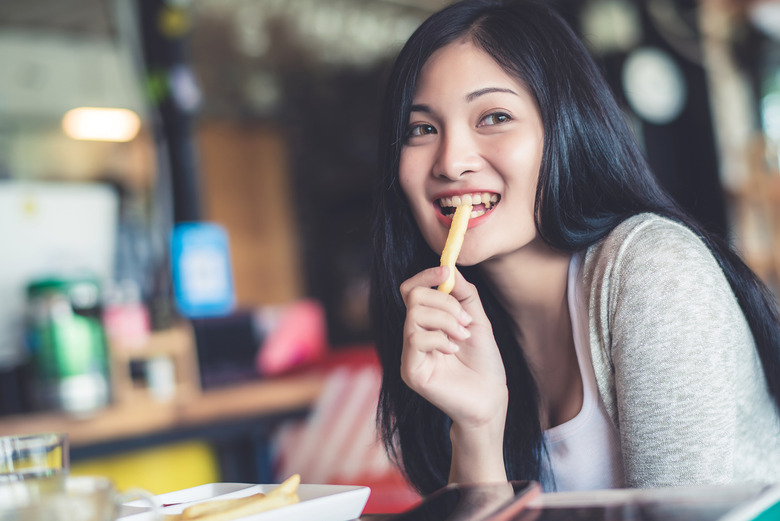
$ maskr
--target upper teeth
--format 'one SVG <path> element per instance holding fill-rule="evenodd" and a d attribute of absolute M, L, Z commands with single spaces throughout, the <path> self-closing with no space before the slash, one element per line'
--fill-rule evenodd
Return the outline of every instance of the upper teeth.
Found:
<path fill-rule="evenodd" d="M 486 209 L 490 208 L 499 201 L 499 196 L 494 193 L 474 193 L 470 194 L 465 194 L 460 196 L 444 197 L 439 200 L 440 207 L 455 207 L 468 204 L 473 205 L 481 204 L 485 205 Z"/>

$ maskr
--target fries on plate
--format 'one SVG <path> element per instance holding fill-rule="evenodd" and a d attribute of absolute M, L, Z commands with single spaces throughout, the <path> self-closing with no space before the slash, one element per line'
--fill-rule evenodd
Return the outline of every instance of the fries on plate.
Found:
<path fill-rule="evenodd" d="M 166 521 L 232 521 L 255 514 L 293 504 L 299 501 L 297 490 L 300 483 L 300 478 L 299 474 L 295 474 L 267 493 L 259 493 L 244 497 L 229 499 L 218 499 L 195 504 L 184 509 L 181 514 L 166 516 Z"/>

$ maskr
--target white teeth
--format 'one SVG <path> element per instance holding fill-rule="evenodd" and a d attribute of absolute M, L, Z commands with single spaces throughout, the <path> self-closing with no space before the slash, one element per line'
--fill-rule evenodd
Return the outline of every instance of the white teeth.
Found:
<path fill-rule="evenodd" d="M 486 192 L 482 193 L 464 194 L 459 196 L 457 195 L 450 197 L 443 197 L 438 201 L 441 208 L 455 208 L 459 206 L 468 204 L 473 205 L 484 205 L 486 210 L 490 209 L 498 202 L 500 198 L 498 194 Z"/>
<path fill-rule="evenodd" d="M 483 209 L 479 209 L 481 210 L 473 210 L 471 213 L 471 218 L 474 218 L 485 214 L 487 212 Z"/>

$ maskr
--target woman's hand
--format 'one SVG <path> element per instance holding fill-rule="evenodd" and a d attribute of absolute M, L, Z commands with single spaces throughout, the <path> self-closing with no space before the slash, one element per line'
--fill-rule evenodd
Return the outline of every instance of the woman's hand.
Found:
<path fill-rule="evenodd" d="M 401 364 L 401 376 L 408 386 L 449 416 L 452 421 L 453 461 L 451 480 L 468 481 L 502 480 L 504 469 L 502 452 L 504 424 L 507 410 L 508 394 L 506 383 L 505 369 L 488 320 L 475 287 L 469 283 L 456 270 L 456 281 L 450 296 L 433 288 L 447 278 L 449 267 L 428 268 L 401 284 L 401 293 L 407 308 Z M 481 466 L 488 466 L 487 474 L 479 470 Z M 463 475 L 460 468 L 469 470 Z"/>

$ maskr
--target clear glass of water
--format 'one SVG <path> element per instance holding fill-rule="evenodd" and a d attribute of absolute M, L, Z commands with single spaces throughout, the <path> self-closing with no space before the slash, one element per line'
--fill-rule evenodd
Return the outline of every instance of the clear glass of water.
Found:
<path fill-rule="evenodd" d="M 67 434 L 63 433 L 42 433 L 0 437 L 0 482 L 17 481 L 62 476 L 69 474 L 69 446 Z"/>
<path fill-rule="evenodd" d="M 161 508 L 158 502 L 151 493 L 140 489 L 132 489 L 122 492 L 117 491 L 110 479 L 100 476 L 67 476 L 63 475 L 61 479 L 61 487 L 57 489 L 41 486 L 42 482 L 48 482 L 51 478 L 19 481 L 0 482 L 0 521 L 114 521 L 124 515 L 124 504 L 130 502 L 145 504 L 145 507 L 137 506 L 131 514 L 143 512 L 145 521 L 158 521 L 162 519 Z"/>

